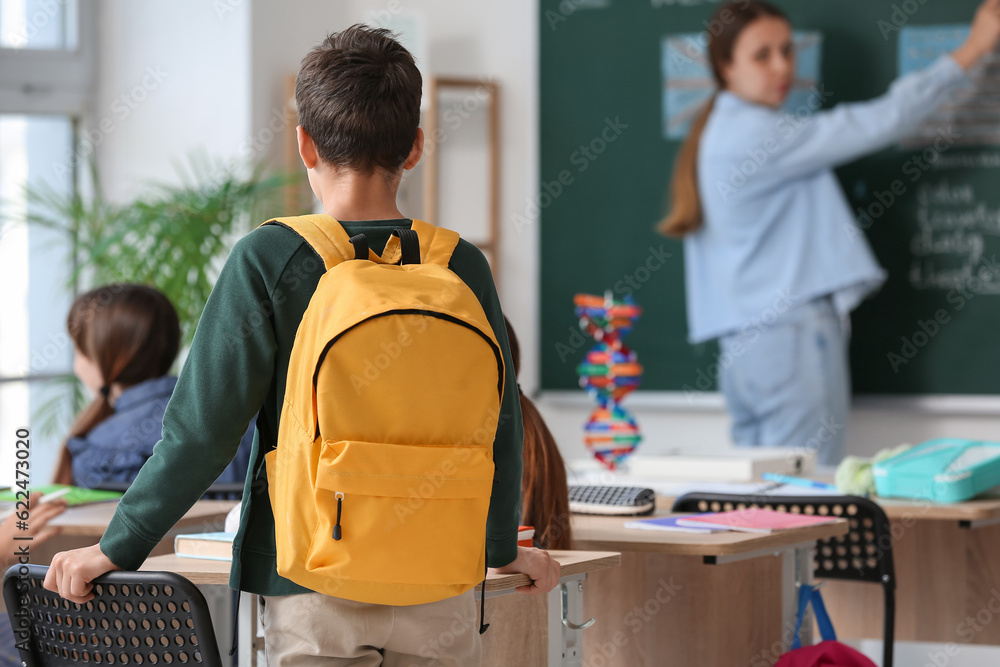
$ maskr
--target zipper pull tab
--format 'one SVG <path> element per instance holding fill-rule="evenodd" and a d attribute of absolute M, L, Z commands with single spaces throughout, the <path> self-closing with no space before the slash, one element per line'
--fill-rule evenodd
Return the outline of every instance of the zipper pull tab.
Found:
<path fill-rule="evenodd" d="M 334 540 L 340 541 L 342 535 L 341 523 L 342 509 L 342 503 L 345 495 L 341 492 L 337 492 L 335 496 L 337 499 L 337 514 L 336 523 L 334 527 L 332 536 Z"/>

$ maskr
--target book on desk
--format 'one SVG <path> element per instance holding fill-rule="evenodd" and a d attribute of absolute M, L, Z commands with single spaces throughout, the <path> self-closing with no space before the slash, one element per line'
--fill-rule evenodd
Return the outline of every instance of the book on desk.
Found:
<path fill-rule="evenodd" d="M 177 556 L 187 558 L 196 558 L 225 561 L 231 561 L 233 542 L 236 536 L 236 532 L 207 532 L 205 533 L 186 534 L 176 535 L 174 542 L 174 549 Z"/>
<path fill-rule="evenodd" d="M 731 531 L 768 534 L 779 531 L 824 524 L 836 521 L 837 517 L 812 516 L 755 508 L 748 508 L 724 512 L 714 512 L 683 516 L 665 517 L 627 522 L 624 527 L 636 529 L 705 533 Z"/>

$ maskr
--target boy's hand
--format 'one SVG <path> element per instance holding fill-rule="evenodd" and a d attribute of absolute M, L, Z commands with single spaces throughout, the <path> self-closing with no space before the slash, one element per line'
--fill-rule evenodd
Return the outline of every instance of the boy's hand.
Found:
<path fill-rule="evenodd" d="M 561 566 L 558 561 L 554 560 L 547 551 L 531 547 L 519 547 L 516 559 L 508 565 L 498 568 L 490 568 L 494 573 L 503 574 L 526 573 L 534 582 L 530 585 L 522 586 L 515 589 L 518 593 L 549 593 L 559 582 Z"/>
<path fill-rule="evenodd" d="M 92 581 L 106 572 L 120 570 L 101 550 L 99 543 L 91 546 L 70 551 L 57 553 L 53 558 L 43 584 L 44 589 L 57 593 L 64 598 L 72 602 L 83 604 L 94 598 Z"/>

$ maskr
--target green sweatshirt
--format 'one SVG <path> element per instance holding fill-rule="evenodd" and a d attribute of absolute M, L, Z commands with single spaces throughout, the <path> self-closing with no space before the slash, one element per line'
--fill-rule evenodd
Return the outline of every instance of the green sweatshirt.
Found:
<path fill-rule="evenodd" d="M 276 573 L 274 521 L 269 499 L 264 455 L 275 448 L 290 354 L 300 320 L 324 270 L 323 262 L 303 239 L 287 228 L 271 225 L 254 230 L 235 245 L 203 311 L 189 354 L 164 415 L 162 437 L 122 500 L 100 543 L 102 550 L 115 564 L 129 571 L 138 568 L 158 542 L 204 493 L 235 456 L 241 437 L 256 413 L 256 433 L 242 504 L 241 525 L 235 541 L 230 587 L 262 595 L 284 595 L 308 591 Z M 515 559 L 521 488 L 523 426 L 513 363 L 500 304 L 487 260 L 473 244 L 461 240 L 448 265 L 477 296 L 501 346 L 506 367 L 505 388 L 494 448 L 495 474 L 487 524 L 487 562 L 490 567 L 504 566 Z M 382 252 L 393 229 L 410 226 L 410 219 L 342 223 L 349 235 L 365 233 L 374 251 Z"/>

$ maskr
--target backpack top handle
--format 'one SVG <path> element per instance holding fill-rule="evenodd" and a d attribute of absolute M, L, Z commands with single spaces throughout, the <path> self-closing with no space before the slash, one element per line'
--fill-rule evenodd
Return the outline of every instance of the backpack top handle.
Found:
<path fill-rule="evenodd" d="M 392 232 L 392 236 L 397 236 L 400 240 L 401 252 L 400 265 L 414 264 L 421 264 L 420 246 L 418 233 L 412 229 L 397 229 Z"/>
<path fill-rule="evenodd" d="M 362 233 L 354 236 L 349 239 L 355 250 L 354 260 L 369 260 L 369 246 L 366 235 Z"/>
<path fill-rule="evenodd" d="M 411 229 L 398 229 L 393 232 L 381 256 L 369 249 L 367 258 L 371 261 L 382 264 L 436 264 L 448 268 L 452 254 L 460 240 L 459 234 L 414 218 Z M 321 214 L 273 218 L 261 225 L 276 225 L 285 227 L 297 233 L 315 250 L 328 270 L 342 262 L 365 257 L 363 252 L 359 254 L 358 248 L 339 222 L 330 216 Z M 405 242 L 398 232 L 413 238 L 412 242 Z M 404 244 L 413 247 L 404 258 Z"/>

